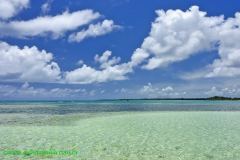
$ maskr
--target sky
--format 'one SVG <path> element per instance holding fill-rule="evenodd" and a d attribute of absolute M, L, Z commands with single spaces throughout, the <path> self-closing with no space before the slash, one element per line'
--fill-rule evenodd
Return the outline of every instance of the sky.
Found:
<path fill-rule="evenodd" d="M 185 98 L 219 96 L 240 97 L 240 2 L 223 0 L 216 1 L 176 0 L 161 1 L 157 0 L 146 1 L 128 0 L 106 0 L 102 1 L 92 0 L 40 0 L 36 1 L 30 0 L 0 0 L 0 100 L 78 100 L 101 99 L 136 98 Z"/>

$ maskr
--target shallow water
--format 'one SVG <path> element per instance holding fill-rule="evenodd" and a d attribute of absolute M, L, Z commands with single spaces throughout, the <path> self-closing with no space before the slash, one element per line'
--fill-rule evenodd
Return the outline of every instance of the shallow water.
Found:
<path fill-rule="evenodd" d="M 78 155 L 70 157 L 73 159 L 118 159 L 140 159 L 189 160 L 238 160 L 240 157 L 240 112 L 155 112 L 127 113 L 119 115 L 110 115 L 103 117 L 97 117 L 81 120 L 74 122 L 74 126 L 69 127 L 67 126 L 10 126 L 0 127 L 0 139 L 1 149 L 17 149 L 21 150 L 28 149 L 48 149 L 52 148 L 62 150 L 67 150 L 74 149 L 78 151 Z M 20 156 L 17 158 L 41 159 L 45 157 L 28 156 Z M 10 159 L 14 156 L 1 156 L 0 154 L 0 158 Z M 58 159 L 61 157 L 53 156 L 48 159 Z"/>
<path fill-rule="evenodd" d="M 154 101 L 146 101 L 142 100 L 126 101 L 70 101 L 38 102 L 0 102 L 0 159 L 8 160 L 15 159 L 66 159 L 123 160 L 127 159 L 136 160 L 140 159 L 163 160 L 239 160 L 240 158 L 240 101 L 172 101 L 168 100 Z M 1 154 L 1 151 L 8 150 L 32 150 L 77 150 L 79 154 L 72 156 L 60 156 L 8 155 Z"/>

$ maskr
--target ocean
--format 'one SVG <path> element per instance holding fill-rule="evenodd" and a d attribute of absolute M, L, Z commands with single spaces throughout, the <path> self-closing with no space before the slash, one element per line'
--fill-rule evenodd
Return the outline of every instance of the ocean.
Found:
<path fill-rule="evenodd" d="M 240 101 L 230 101 L 222 100 L 224 101 L 216 100 L 93 100 L 91 101 L 0 101 L 0 113 L 37 113 L 60 114 L 78 113 L 85 112 L 111 112 L 132 111 L 240 111 Z"/>

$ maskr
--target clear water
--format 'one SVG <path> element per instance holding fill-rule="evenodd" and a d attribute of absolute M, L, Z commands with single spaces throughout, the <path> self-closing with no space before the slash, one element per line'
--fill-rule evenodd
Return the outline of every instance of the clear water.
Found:
<path fill-rule="evenodd" d="M 6 156 L 0 155 L 0 159 L 12 159 L 16 158 L 23 159 L 68 159 L 121 160 L 130 159 L 136 160 L 140 159 L 163 160 L 229 160 L 236 160 L 240 159 L 240 112 L 142 112 L 134 113 L 132 112 L 119 115 L 106 116 L 87 119 L 76 121 L 73 126 L 4 126 L 0 127 L 0 149 L 7 149 L 30 150 L 28 149 L 41 150 L 53 149 L 60 150 L 69 150 L 73 149 L 78 151 L 78 156 L 66 157 L 52 156 L 48 157 L 26 156 Z"/>
<path fill-rule="evenodd" d="M 7 149 L 28 150 L 47 150 L 51 149 L 60 150 L 78 150 L 78 155 L 68 157 L 56 156 L 49 156 L 45 157 L 28 155 L 24 156 L 8 156 L 0 154 L 0 159 L 8 160 L 15 159 L 58 159 L 123 160 L 181 160 L 240 160 L 240 101 L 172 101 L 168 100 L 154 101 L 134 100 L 136 101 L 73 101 L 37 102 L 1 102 L 0 107 L 0 121 L 12 121 L 11 125 L 7 123 L 0 123 L 0 152 Z M 35 118 L 40 115 L 40 122 L 47 116 L 49 118 L 41 125 L 36 125 Z M 85 115 L 95 114 L 97 115 L 86 118 L 78 118 Z M 56 126 L 51 124 L 52 121 L 59 121 Z M 18 125 L 23 118 L 25 125 Z"/>

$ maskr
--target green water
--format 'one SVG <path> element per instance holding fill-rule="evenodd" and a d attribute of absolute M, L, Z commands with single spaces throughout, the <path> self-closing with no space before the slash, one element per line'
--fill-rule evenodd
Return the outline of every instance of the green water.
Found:
<path fill-rule="evenodd" d="M 70 157 L 73 159 L 147 159 L 159 159 L 174 160 L 178 159 L 187 160 L 191 160 L 195 159 L 200 160 L 212 159 L 217 160 L 236 160 L 240 158 L 240 112 L 145 112 L 141 113 L 129 113 L 109 115 L 102 117 L 97 117 L 76 121 L 70 126 L 4 126 L 0 127 L 0 145 L 1 150 L 6 149 L 17 149 L 21 150 L 34 149 L 44 149 L 77 150 L 79 155 Z M 25 156 L 19 156 L 19 158 L 32 159 L 58 159 L 61 158 L 57 156 L 47 157 Z M 13 159 L 17 156 L 6 156 L 0 155 L 0 159 Z"/>
<path fill-rule="evenodd" d="M 102 104 L 94 102 L 86 102 L 75 102 L 69 103 L 69 111 L 66 102 L 57 102 L 45 104 L 36 102 L 23 104 L 18 103 L 4 104 L 0 105 L 0 159 L 6 160 L 25 159 L 33 160 L 50 159 L 57 159 L 110 160 L 162 160 L 236 160 L 240 159 L 240 121 L 239 102 L 194 102 L 188 101 L 187 103 L 181 102 L 151 102 L 144 105 L 138 102 L 128 102 L 113 104 L 106 101 Z M 24 155 L 3 155 L 1 151 L 8 150 L 76 150 L 79 154 L 70 156 L 60 156 L 56 155 L 48 156 Z M 139 110 L 135 110 L 137 106 L 141 106 Z M 211 109 L 206 111 L 207 106 Z M 107 109 L 107 112 L 101 112 Z M 114 112 L 109 112 L 114 109 Z"/>

